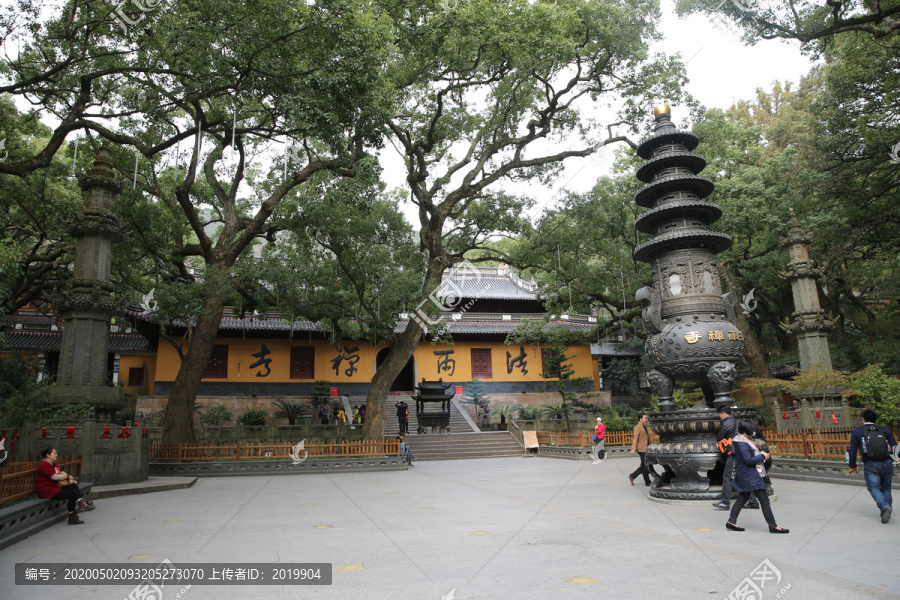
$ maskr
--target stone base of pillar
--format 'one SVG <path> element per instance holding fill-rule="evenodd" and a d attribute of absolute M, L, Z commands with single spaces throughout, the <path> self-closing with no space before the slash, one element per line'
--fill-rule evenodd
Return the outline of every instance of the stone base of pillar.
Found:
<path fill-rule="evenodd" d="M 112 416 L 115 412 L 123 409 L 125 405 L 125 396 L 123 387 L 114 386 L 64 385 L 54 384 L 49 387 L 49 400 L 54 403 L 61 404 L 83 402 L 96 409 L 99 420 L 104 421 L 112 420 Z M 108 415 L 108 418 L 100 418 L 104 416 Z"/>

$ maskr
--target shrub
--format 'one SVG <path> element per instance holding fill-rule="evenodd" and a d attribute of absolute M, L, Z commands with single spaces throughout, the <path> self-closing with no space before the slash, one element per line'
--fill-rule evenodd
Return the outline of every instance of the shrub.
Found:
<path fill-rule="evenodd" d="M 283 418 L 288 419 L 289 425 L 294 425 L 296 420 L 304 414 L 307 410 L 307 405 L 304 401 L 279 399 L 271 404 L 279 408 L 273 415 L 274 418 Z"/>
<path fill-rule="evenodd" d="M 204 425 L 213 426 L 221 426 L 233 420 L 234 416 L 232 412 L 227 407 L 222 404 L 210 407 L 206 412 L 201 415 L 200 420 Z"/>
<path fill-rule="evenodd" d="M 526 406 L 519 405 L 519 415 L 521 419 L 526 420 L 536 420 L 540 416 L 541 408 L 537 406 L 532 405 Z"/>
<path fill-rule="evenodd" d="M 265 426 L 268 419 L 268 413 L 266 409 L 258 408 L 250 408 L 242 412 L 238 417 L 238 422 L 244 426 Z"/>

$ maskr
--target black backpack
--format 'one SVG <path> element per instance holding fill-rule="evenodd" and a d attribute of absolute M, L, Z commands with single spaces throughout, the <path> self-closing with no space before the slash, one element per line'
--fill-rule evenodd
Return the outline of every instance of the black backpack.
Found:
<path fill-rule="evenodd" d="M 866 456 L 874 460 L 885 460 L 889 458 L 889 452 L 887 439 L 882 429 L 876 426 L 866 426 L 863 433 L 863 451 Z"/>

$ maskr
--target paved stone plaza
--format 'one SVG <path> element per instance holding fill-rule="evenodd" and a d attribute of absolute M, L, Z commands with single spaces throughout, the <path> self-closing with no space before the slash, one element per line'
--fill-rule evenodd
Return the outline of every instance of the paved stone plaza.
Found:
<path fill-rule="evenodd" d="M 165 587 L 164 597 L 188 600 L 265 598 L 402 599 L 427 600 L 485 598 L 536 600 L 578 598 L 631 599 L 724 599 L 767 558 L 780 573 L 780 581 L 766 580 L 762 598 L 815 599 L 897 598 L 900 593 L 900 557 L 897 544 L 900 519 L 881 525 L 875 505 L 864 487 L 775 480 L 778 498 L 772 507 L 780 525 L 792 529 L 789 535 L 770 535 L 759 511 L 745 510 L 738 523 L 748 529 L 741 534 L 723 528 L 728 515 L 707 505 L 683 506 L 649 502 L 644 485 L 629 486 L 627 475 L 637 464 L 637 458 L 611 458 L 602 464 L 544 458 L 508 458 L 423 462 L 406 472 L 203 478 L 188 489 L 97 499 L 95 511 L 83 514 L 84 526 L 60 524 L 0 552 L 0 596 L 4 599 L 126 599 L 135 586 L 13 586 L 14 563 L 117 563 L 121 565 L 156 565 L 165 559 L 184 567 L 191 563 L 333 562 L 332 586 L 219 586 Z"/>

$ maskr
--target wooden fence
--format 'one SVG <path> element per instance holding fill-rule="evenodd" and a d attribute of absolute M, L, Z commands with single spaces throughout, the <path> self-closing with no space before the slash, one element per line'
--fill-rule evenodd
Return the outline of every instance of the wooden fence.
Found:
<path fill-rule="evenodd" d="M 40 461 L 29 461 L 15 462 L 4 462 L 0 470 L 0 504 L 24 498 L 35 493 L 35 474 Z M 60 457 L 57 461 L 57 467 L 79 480 L 81 475 L 82 459 L 80 455 L 65 457 Z"/>
<path fill-rule="evenodd" d="M 150 462 L 183 462 L 276 459 L 290 459 L 290 453 L 295 445 L 287 442 L 275 443 L 245 443 L 217 445 L 213 444 L 179 444 L 167 445 L 155 444 L 150 447 Z M 338 458 L 380 456 L 400 456 L 400 440 L 391 440 L 330 442 L 306 442 L 299 456 Z"/>
<path fill-rule="evenodd" d="M 585 432 L 563 433 L 540 431 L 538 434 L 538 441 L 541 445 L 560 446 L 574 446 L 583 447 L 594 446 L 595 444 L 592 440 L 593 432 L 589 433 Z M 633 431 L 617 431 L 613 432 L 607 431 L 605 435 L 605 446 L 631 446 L 633 438 Z M 657 434 L 650 432 L 650 438 L 652 444 L 659 441 Z"/>

